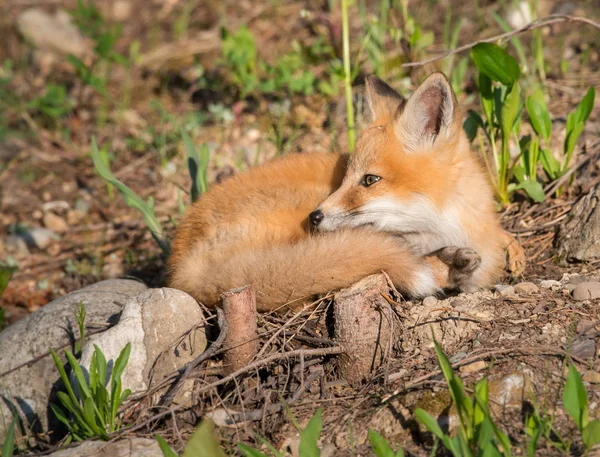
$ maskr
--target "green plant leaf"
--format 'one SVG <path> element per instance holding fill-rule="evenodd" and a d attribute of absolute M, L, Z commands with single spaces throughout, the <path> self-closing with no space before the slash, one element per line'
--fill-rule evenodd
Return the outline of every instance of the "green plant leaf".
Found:
<path fill-rule="evenodd" d="M 208 420 L 204 420 L 196 430 L 188 442 L 182 457 L 225 457 L 225 455 L 213 433 L 214 424 Z"/>
<path fill-rule="evenodd" d="M 577 141 L 584 129 L 584 123 L 576 123 L 570 131 L 568 131 L 565 139 L 564 146 L 565 159 L 564 166 L 564 170 L 568 169 Z"/>
<path fill-rule="evenodd" d="M 322 410 L 320 407 L 315 413 L 304 430 L 300 432 L 300 438 L 299 453 L 300 457 L 320 457 L 320 451 L 318 447 L 318 441 L 322 427 Z"/>
<path fill-rule="evenodd" d="M 121 378 L 122 374 L 126 367 L 130 356 L 131 348 L 131 343 L 128 342 L 125 346 L 121 351 L 114 365 L 112 372 L 112 381 L 118 380 Z"/>
<path fill-rule="evenodd" d="M 424 410 L 420 408 L 417 408 L 414 413 L 416 418 L 420 422 L 435 436 L 439 439 L 443 441 L 444 437 L 446 437 L 436 420 L 428 413 Z"/>
<path fill-rule="evenodd" d="M 512 131 L 513 126 L 520 114 L 521 110 L 520 85 L 515 84 L 507 95 L 501 109 L 501 125 L 503 137 L 507 139 L 509 138 Z"/>
<path fill-rule="evenodd" d="M 471 53 L 472 58 L 479 71 L 491 79 L 510 87 L 520 78 L 520 70 L 517 61 L 507 52 L 496 44 L 488 43 L 480 43 L 472 48 Z"/>
<path fill-rule="evenodd" d="M 593 109 L 595 100 L 595 89 L 592 85 L 588 90 L 586 94 L 578 105 L 575 110 L 574 119 L 575 124 L 581 123 L 585 123 L 589 117 Z"/>
<path fill-rule="evenodd" d="M 582 441 L 584 442 L 586 449 L 589 449 L 596 444 L 600 443 L 600 421 L 596 419 L 591 421 L 587 424 L 583 430 L 582 435 Z"/>
<path fill-rule="evenodd" d="M 69 429 L 72 427 L 71 423 L 62 409 L 57 405 L 50 403 L 50 407 L 54 414 L 57 419 L 61 422 Z"/>
<path fill-rule="evenodd" d="M 479 126 L 483 128 L 483 121 L 479 115 L 479 114 L 469 109 L 467 117 L 463 124 L 463 128 L 470 142 L 476 137 Z"/>
<path fill-rule="evenodd" d="M 12 457 L 14 453 L 14 442 L 17 419 L 14 415 L 4 437 L 4 441 L 2 445 L 2 454 L 1 452 L 2 457 Z"/>
<path fill-rule="evenodd" d="M 431 433 L 440 440 L 445 447 L 456 456 L 460 456 L 462 455 L 459 450 L 459 443 L 457 439 L 451 439 L 448 435 L 444 434 L 438 423 L 431 415 L 421 408 L 417 408 L 414 413 L 417 420 L 423 424 L 427 429 Z"/>
<path fill-rule="evenodd" d="M 539 182 L 528 179 L 521 182 L 515 189 L 521 189 L 525 191 L 530 198 L 537 202 L 544 202 L 545 196 L 542 185 Z"/>
<path fill-rule="evenodd" d="M 0 265 L 0 299 L 4 292 L 14 273 L 17 269 L 17 267 L 12 266 Z"/>
<path fill-rule="evenodd" d="M 179 457 L 178 455 L 160 435 L 156 435 L 155 438 L 162 452 L 164 457 Z"/>
<path fill-rule="evenodd" d="M 547 149 L 541 149 L 540 160 L 545 171 L 550 179 L 554 180 L 558 178 L 560 173 L 560 164 L 551 152 Z"/>
<path fill-rule="evenodd" d="M 62 381 L 67 391 L 69 397 L 74 404 L 78 404 L 78 400 L 76 396 L 70 383 L 69 377 L 67 375 L 63 365 L 60 359 L 55 351 L 51 347 L 50 352 L 54 362 L 58 370 Z"/>
<path fill-rule="evenodd" d="M 534 93 L 527 98 L 526 104 L 531 123 L 536 133 L 545 140 L 547 146 L 549 141 L 551 132 L 551 121 L 546 103 L 544 94 L 542 90 L 539 88 L 534 91 Z"/>
<path fill-rule="evenodd" d="M 79 391 L 83 399 L 91 397 L 91 393 L 89 389 L 88 384 L 82 369 L 77 360 L 71 352 L 67 350 L 64 351 L 72 371 L 78 383 Z"/>
<path fill-rule="evenodd" d="M 96 355 L 98 376 L 97 377 L 98 381 L 102 386 L 106 386 L 107 381 L 106 376 L 107 363 L 104 355 L 101 349 L 96 345 L 94 345 L 94 354 Z"/>
<path fill-rule="evenodd" d="M 563 402 L 565 409 L 574 420 L 579 430 L 581 431 L 588 425 L 588 405 L 587 394 L 580 375 L 575 366 L 571 364 L 569 368 L 563 394 Z"/>
<path fill-rule="evenodd" d="M 396 452 L 394 452 L 385 438 L 374 430 L 369 430 L 368 436 L 371 443 L 371 447 L 374 453 L 378 457 L 403 457 L 404 453 L 401 448 Z"/>
<path fill-rule="evenodd" d="M 241 452 L 244 457 L 268 457 L 267 455 L 243 443 L 238 443 L 237 446 L 238 448 Z"/>

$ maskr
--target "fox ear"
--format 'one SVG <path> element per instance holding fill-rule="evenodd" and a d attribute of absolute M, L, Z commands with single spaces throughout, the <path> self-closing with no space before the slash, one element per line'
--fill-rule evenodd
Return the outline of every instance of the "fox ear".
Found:
<path fill-rule="evenodd" d="M 372 124 L 377 121 L 384 123 L 393 120 L 395 113 L 405 100 L 402 96 L 387 84 L 375 75 L 368 75 L 365 80 L 364 104 L 363 115 L 364 121 L 366 125 Z"/>
<path fill-rule="evenodd" d="M 447 137 L 455 115 L 456 97 L 446 77 L 441 72 L 430 74 L 409 99 L 404 108 L 400 108 L 396 114 L 395 127 L 396 133 L 403 144 L 407 152 L 413 152 L 417 150 L 433 146 L 438 137 Z"/>

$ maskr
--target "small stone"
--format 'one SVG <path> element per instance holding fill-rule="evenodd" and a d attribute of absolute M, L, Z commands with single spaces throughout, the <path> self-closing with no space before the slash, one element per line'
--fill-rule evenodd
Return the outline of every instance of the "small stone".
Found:
<path fill-rule="evenodd" d="M 112 15 L 114 20 L 117 21 L 122 22 L 128 19 L 131 15 L 132 10 L 132 6 L 131 2 L 124 0 L 118 0 L 113 3 L 112 10 Z"/>
<path fill-rule="evenodd" d="M 590 370 L 583 374 L 582 379 L 585 382 L 593 383 L 594 384 L 600 384 L 600 373 Z"/>
<path fill-rule="evenodd" d="M 496 292 L 497 292 L 502 296 L 511 296 L 515 295 L 515 290 L 513 286 L 507 285 L 496 285 L 495 288 Z"/>
<path fill-rule="evenodd" d="M 439 301 L 436 297 L 432 296 L 428 296 L 423 299 L 423 306 L 431 306 L 435 305 Z"/>
<path fill-rule="evenodd" d="M 575 285 L 581 284 L 581 283 L 590 281 L 590 279 L 588 276 L 580 275 L 574 275 L 569 278 L 568 283 L 568 284 Z"/>
<path fill-rule="evenodd" d="M 21 257 L 29 255 L 29 252 L 27 244 L 23 238 L 17 235 L 9 235 L 4 242 L 4 248 L 7 253 L 19 257 Z"/>
<path fill-rule="evenodd" d="M 59 10 L 53 15 L 48 13 L 41 8 L 30 8 L 21 13 L 17 19 L 17 26 L 22 35 L 31 43 L 42 50 L 65 55 L 69 54 L 73 54 L 79 57 L 83 56 L 89 48 L 89 42 L 82 35 L 78 28 L 72 23 L 70 14 L 63 10 Z"/>
<path fill-rule="evenodd" d="M 538 286 L 531 282 L 523 282 L 514 286 L 514 291 L 519 294 L 532 294 L 538 292 L 539 290 Z"/>
<path fill-rule="evenodd" d="M 579 301 L 600 298 L 600 282 L 594 282 L 591 281 L 587 282 L 578 283 L 572 293 L 574 299 Z"/>
<path fill-rule="evenodd" d="M 51 212 L 46 212 L 43 218 L 43 222 L 45 227 L 57 233 L 65 233 L 69 227 L 66 221 L 61 217 Z"/>
<path fill-rule="evenodd" d="M 550 289 L 554 287 L 560 287 L 561 285 L 562 284 L 558 281 L 554 280 L 544 280 L 539 283 L 539 285 L 540 287 L 546 289 Z"/>
<path fill-rule="evenodd" d="M 485 361 L 477 361 L 466 365 L 459 368 L 459 371 L 464 374 L 475 373 L 484 369 L 488 366 L 487 365 Z"/>
<path fill-rule="evenodd" d="M 41 220 L 43 217 L 43 213 L 41 210 L 37 209 L 32 212 L 32 217 L 37 220 Z"/>
<path fill-rule="evenodd" d="M 574 341 L 571 347 L 571 354 L 576 357 L 583 359 L 594 357 L 596 352 L 596 345 L 594 340 L 590 339 L 582 339 L 584 338 Z"/>
<path fill-rule="evenodd" d="M 450 362 L 453 363 L 455 363 L 467 357 L 467 353 L 465 352 L 459 352 L 450 358 Z"/>
<path fill-rule="evenodd" d="M 33 228 L 28 230 L 23 234 L 21 236 L 25 241 L 30 248 L 35 247 L 42 250 L 46 248 L 54 241 L 58 240 L 60 238 L 54 232 L 48 229 L 44 228 Z"/>

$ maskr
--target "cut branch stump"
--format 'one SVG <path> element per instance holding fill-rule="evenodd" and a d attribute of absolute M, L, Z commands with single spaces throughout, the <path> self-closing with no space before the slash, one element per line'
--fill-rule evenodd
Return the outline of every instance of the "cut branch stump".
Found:
<path fill-rule="evenodd" d="M 379 274 L 367 277 L 350 287 L 335 294 L 334 300 L 335 338 L 345 350 L 339 357 L 339 364 L 340 374 L 352 385 L 357 385 L 371 378 L 371 374 L 386 361 L 399 334 L 400 323 L 396 315 L 388 302 L 382 295 L 390 292 L 385 275 Z"/>
<path fill-rule="evenodd" d="M 244 286 L 226 292 L 221 295 L 223 312 L 228 325 L 228 332 L 225 343 L 225 366 L 228 373 L 234 372 L 250 363 L 256 354 L 258 346 L 256 305 L 256 299 L 254 290 L 252 286 Z"/>

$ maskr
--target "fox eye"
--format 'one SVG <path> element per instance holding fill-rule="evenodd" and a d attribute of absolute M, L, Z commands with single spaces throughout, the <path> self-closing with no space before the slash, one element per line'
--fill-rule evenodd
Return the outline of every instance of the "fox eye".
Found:
<path fill-rule="evenodd" d="M 366 187 L 369 187 L 377 182 L 381 179 L 381 177 L 371 174 L 366 174 L 361 181 L 361 184 Z"/>

